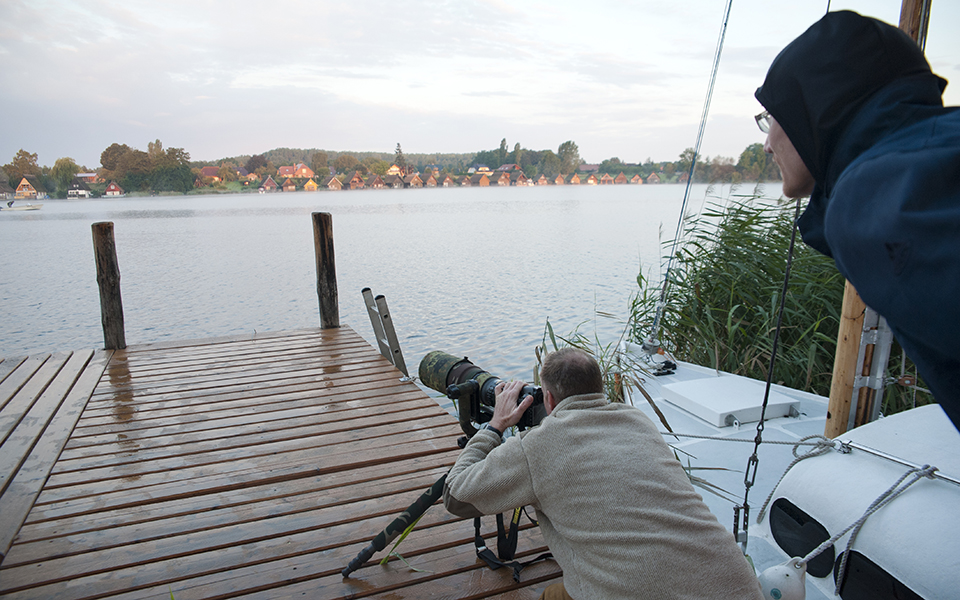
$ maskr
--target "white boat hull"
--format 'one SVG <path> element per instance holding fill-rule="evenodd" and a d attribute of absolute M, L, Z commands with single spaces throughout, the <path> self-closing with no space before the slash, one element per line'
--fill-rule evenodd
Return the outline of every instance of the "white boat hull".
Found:
<path fill-rule="evenodd" d="M 742 441 L 664 436 L 691 473 L 730 493 L 732 502 L 699 488 L 704 500 L 722 524 L 733 530 L 733 503 L 743 504 L 744 472 L 753 451 L 758 422 L 736 419 L 740 425 L 718 426 L 726 414 L 750 416 L 754 411 L 740 398 L 753 398 L 758 405 L 763 401 L 763 383 L 693 365 L 680 363 L 675 375 L 647 377 L 644 386 L 675 432 Z M 872 589 L 856 592 L 855 586 L 887 577 L 927 600 L 955 597 L 960 585 L 960 486 L 945 481 L 923 479 L 867 519 L 850 551 L 870 560 L 881 571 L 856 574 L 845 579 L 853 584 L 846 598 L 882 598 Z M 822 525 L 828 533 L 811 548 L 855 522 L 881 493 L 891 486 L 909 467 L 855 450 L 846 455 L 831 449 L 826 454 L 800 461 L 777 487 L 771 504 L 782 498 Z M 773 441 L 796 442 L 808 435 L 823 435 L 828 401 L 822 397 L 773 385 L 781 416 L 765 420 L 755 483 L 749 492 L 750 518 L 747 550 L 758 573 L 791 559 L 771 531 L 769 507 L 760 525 L 755 522 L 761 507 L 794 457 L 792 445 L 773 445 Z M 960 435 L 936 404 L 888 417 L 840 436 L 920 465 L 931 464 L 956 480 L 960 474 Z M 806 600 L 836 600 L 832 560 L 821 577 L 806 574 Z M 658 424 L 660 419 L 643 397 L 631 389 L 632 402 Z M 836 558 L 845 550 L 848 536 L 834 544 Z M 795 401 L 793 415 L 782 407 L 784 399 Z M 785 512 L 778 508 L 781 521 Z"/>
<path fill-rule="evenodd" d="M 29 204 L 25 205 L 3 206 L 0 209 L 0 210 L 5 211 L 27 211 L 38 210 L 42 208 L 43 204 Z"/>

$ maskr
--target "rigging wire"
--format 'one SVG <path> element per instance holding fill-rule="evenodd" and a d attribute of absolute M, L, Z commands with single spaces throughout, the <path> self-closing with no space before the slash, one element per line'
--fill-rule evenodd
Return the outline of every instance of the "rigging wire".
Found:
<path fill-rule="evenodd" d="M 682 233 L 684 218 L 702 142 L 714 89 L 727 27 L 732 6 L 732 0 L 728 0 L 726 6 L 714 58 L 710 80 L 703 108 L 697 137 L 692 157 L 676 231 L 664 278 L 659 301 L 656 307 L 656 312 L 648 340 L 651 347 L 660 345 L 655 341 L 664 310 L 671 272 L 675 258 L 678 244 Z"/>
<path fill-rule="evenodd" d="M 781 293 L 776 326 L 774 332 L 769 365 L 760 417 L 758 422 L 753 454 L 748 458 L 744 479 L 745 490 L 743 504 L 734 508 L 734 535 L 746 553 L 747 536 L 749 525 L 749 506 L 748 499 L 750 490 L 755 483 L 759 461 L 758 456 L 758 451 L 762 441 L 762 435 L 776 360 L 780 334 L 794 253 L 796 236 L 798 228 L 797 223 L 800 216 L 801 198 L 797 198 L 794 218 L 792 225 L 790 242 L 786 262 L 784 279 Z M 740 518 L 741 510 L 743 515 L 742 530 L 740 528 Z"/>

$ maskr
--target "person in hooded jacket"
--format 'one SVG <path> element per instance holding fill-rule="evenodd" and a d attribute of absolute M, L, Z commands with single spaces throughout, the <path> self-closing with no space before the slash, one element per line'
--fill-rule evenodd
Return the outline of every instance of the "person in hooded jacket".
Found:
<path fill-rule="evenodd" d="M 848 11 L 830 12 L 778 54 L 755 96 L 767 111 L 757 116 L 758 125 L 768 134 L 764 147 L 781 169 L 784 195 L 794 198 L 811 196 L 798 224 L 804 242 L 833 259 L 839 271 L 854 285 L 864 302 L 886 318 L 893 333 L 952 422 L 960 430 L 960 107 L 944 107 L 941 96 L 947 82 L 933 73 L 916 43 L 897 27 Z"/>

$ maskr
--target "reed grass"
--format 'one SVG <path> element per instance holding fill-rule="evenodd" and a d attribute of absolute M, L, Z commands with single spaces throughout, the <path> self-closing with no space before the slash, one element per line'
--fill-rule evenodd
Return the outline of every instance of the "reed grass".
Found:
<path fill-rule="evenodd" d="M 725 201 L 713 197 L 699 216 L 688 219 L 669 279 L 659 336 L 662 344 L 678 359 L 761 380 L 767 378 L 795 211 L 794 202 L 764 198 L 757 189 L 750 195 L 732 195 Z M 773 382 L 822 395 L 829 395 L 845 279 L 831 260 L 802 243 L 797 237 L 773 377 Z M 628 339 L 638 343 L 649 335 L 660 294 L 659 282 L 650 282 L 640 274 L 637 279 L 639 290 L 632 302 Z M 883 413 L 890 414 L 930 400 L 916 397 L 914 390 L 892 386 L 885 391 Z M 887 376 L 896 377 L 898 371 L 916 373 L 912 364 L 892 359 Z M 902 352 L 896 344 L 890 356 L 899 358 Z"/>

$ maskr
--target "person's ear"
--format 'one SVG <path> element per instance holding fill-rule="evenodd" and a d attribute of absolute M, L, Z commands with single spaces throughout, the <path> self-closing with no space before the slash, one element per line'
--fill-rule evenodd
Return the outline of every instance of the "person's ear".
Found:
<path fill-rule="evenodd" d="M 543 390 L 544 396 L 544 406 L 548 415 L 552 413 L 555 408 L 557 403 L 555 398 L 553 394 L 548 390 L 544 388 Z"/>

